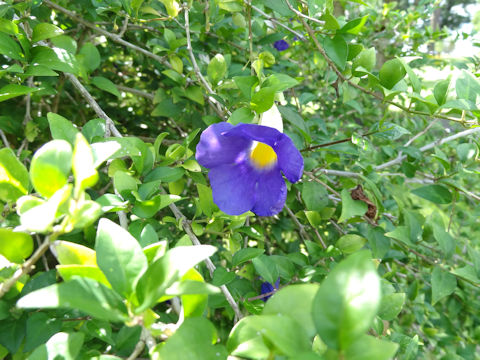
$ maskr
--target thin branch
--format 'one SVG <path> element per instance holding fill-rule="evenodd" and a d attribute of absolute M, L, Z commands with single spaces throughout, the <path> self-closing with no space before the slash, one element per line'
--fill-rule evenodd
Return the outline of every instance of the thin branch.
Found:
<path fill-rule="evenodd" d="M 112 133 L 116 137 L 122 137 L 121 133 L 117 130 L 112 119 L 103 111 L 96 101 L 84 86 L 80 82 L 77 77 L 69 73 L 65 73 L 65 75 L 86 100 L 98 116 L 106 121 L 105 137 L 109 137 Z"/>
<path fill-rule="evenodd" d="M 251 4 L 250 1 L 244 0 L 244 3 L 249 6 L 254 10 L 269 20 L 273 23 L 281 27 L 294 34 L 299 39 L 302 41 L 306 40 L 304 36 L 298 32 L 289 27 L 276 19 L 276 18 L 269 15 L 257 7 Z"/>
<path fill-rule="evenodd" d="M 296 225 L 298 227 L 299 231 L 301 237 L 304 242 L 311 239 L 308 233 L 306 232 L 305 227 L 304 225 L 300 223 L 298 219 L 293 212 L 288 206 L 285 206 L 285 208 L 288 214 Z"/>
<path fill-rule="evenodd" d="M 15 284 L 22 276 L 29 273 L 33 269 L 35 264 L 42 256 L 46 252 L 49 247 L 51 237 L 47 236 L 44 241 L 36 250 L 33 255 L 16 270 L 13 276 L 0 285 L 0 298 L 2 298 Z"/>
<path fill-rule="evenodd" d="M 6 147 L 10 148 L 10 144 L 3 130 L 1 128 L 0 131 L 0 137 L 2 140 L 5 146 Z"/>
<path fill-rule="evenodd" d="M 194 233 L 190 223 L 187 219 L 174 203 L 168 205 L 175 217 L 181 224 L 183 229 L 187 234 L 194 245 L 202 245 L 198 239 Z M 234 311 L 236 320 L 235 322 L 241 319 L 243 316 L 238 305 L 235 301 L 233 297 L 228 289 L 224 284 L 220 288 L 226 299 Z M 216 268 L 212 261 L 208 257 L 205 262 L 211 276 L 213 277 L 213 273 Z M 160 186 L 161 193 L 166 194 L 165 190 Z"/>
<path fill-rule="evenodd" d="M 122 26 L 122 27 L 118 35 L 119 37 L 123 37 L 127 29 L 129 21 L 129 17 L 126 13 Z"/>
<path fill-rule="evenodd" d="M 458 133 L 432 142 L 420 148 L 420 152 L 424 152 L 428 150 L 432 149 L 443 144 L 469 135 L 475 134 L 480 132 L 480 127 L 475 127 L 477 128 L 473 128 L 466 130 L 462 131 Z M 388 167 L 402 163 L 408 156 L 403 155 L 399 155 L 394 159 L 382 164 L 375 167 L 375 170 L 378 171 L 384 169 Z"/>
<path fill-rule="evenodd" d="M 144 91 L 138 89 L 132 88 L 126 86 L 120 85 L 116 85 L 117 88 L 121 91 L 122 91 L 134 94 L 145 98 L 152 101 L 154 100 L 154 95 Z"/>
<path fill-rule="evenodd" d="M 187 6 L 184 7 L 185 24 L 185 28 L 187 43 L 187 50 L 193 66 L 194 71 L 199 81 L 208 93 L 208 99 L 213 105 L 212 107 L 219 116 L 223 119 L 224 117 L 224 113 L 219 102 L 215 98 L 211 97 L 211 94 L 216 94 L 213 90 L 202 74 L 198 65 L 195 58 L 192 47 L 191 42 L 190 28 L 189 19 L 189 10 Z"/>
<path fill-rule="evenodd" d="M 435 119 L 429 123 L 425 128 L 410 139 L 404 144 L 404 147 L 408 147 L 409 146 L 417 139 L 426 133 L 438 120 L 439 119 Z"/>

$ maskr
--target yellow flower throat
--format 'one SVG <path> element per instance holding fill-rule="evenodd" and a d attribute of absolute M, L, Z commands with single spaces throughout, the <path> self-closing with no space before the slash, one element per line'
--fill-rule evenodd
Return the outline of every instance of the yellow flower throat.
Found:
<path fill-rule="evenodd" d="M 273 148 L 268 145 L 258 142 L 253 148 L 250 154 L 250 158 L 256 167 L 261 168 L 261 169 L 270 167 L 277 162 L 277 156 Z"/>

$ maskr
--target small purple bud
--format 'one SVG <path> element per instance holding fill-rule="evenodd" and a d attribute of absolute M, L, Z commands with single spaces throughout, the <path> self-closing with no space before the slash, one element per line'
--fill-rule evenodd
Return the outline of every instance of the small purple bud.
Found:
<path fill-rule="evenodd" d="M 270 293 L 276 290 L 278 290 L 280 283 L 280 279 L 279 277 L 275 283 L 275 288 L 271 283 L 267 282 L 263 282 L 261 285 L 261 292 L 262 296 L 264 294 Z M 265 303 L 272 295 L 271 293 L 270 295 L 263 297 L 262 299 Z"/>
<path fill-rule="evenodd" d="M 282 40 L 275 41 L 273 46 L 279 51 L 283 51 L 289 48 L 289 44 L 284 40 L 282 38 Z"/>

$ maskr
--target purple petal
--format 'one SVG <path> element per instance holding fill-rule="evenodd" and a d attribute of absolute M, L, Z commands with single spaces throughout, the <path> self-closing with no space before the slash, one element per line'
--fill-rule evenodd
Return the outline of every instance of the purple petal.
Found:
<path fill-rule="evenodd" d="M 261 284 L 261 295 L 269 293 L 275 290 L 275 289 L 272 284 L 268 282 L 265 282 Z M 262 298 L 263 301 L 265 302 L 273 295 L 269 295 Z"/>
<path fill-rule="evenodd" d="M 280 212 L 284 206 L 287 194 L 287 188 L 284 180 L 278 167 L 275 167 L 267 172 L 261 172 L 257 184 L 255 192 L 255 204 L 251 211 L 260 216 L 271 216 Z"/>
<path fill-rule="evenodd" d="M 279 41 L 275 41 L 273 46 L 279 51 L 283 51 L 289 48 L 289 43 L 284 40 L 277 40 Z"/>
<path fill-rule="evenodd" d="M 278 158 L 278 164 L 280 168 L 283 172 L 287 179 L 292 183 L 299 181 L 302 175 L 304 166 L 304 161 L 302 156 L 298 149 L 295 146 L 293 142 L 289 137 L 285 135 L 277 144 L 274 148 Z"/>
<path fill-rule="evenodd" d="M 230 215 L 239 215 L 252 209 L 255 203 L 255 186 L 258 176 L 257 172 L 245 162 L 238 164 L 230 164 L 217 166 L 211 169 L 209 173 L 209 177 L 212 189 L 213 199 L 222 211 Z"/>
<path fill-rule="evenodd" d="M 242 137 L 227 138 L 223 133 L 233 128 L 233 125 L 225 122 L 212 124 L 201 134 L 200 141 L 197 146 L 196 151 L 196 160 L 203 166 L 209 168 L 225 164 L 231 164 L 238 160 L 251 147 L 251 142 L 248 138 Z"/>
<path fill-rule="evenodd" d="M 238 137 L 244 137 L 264 143 L 272 147 L 276 152 L 278 159 L 278 165 L 289 181 L 293 183 L 298 181 L 301 177 L 303 172 L 303 158 L 301 154 L 295 146 L 290 138 L 286 135 L 273 128 L 259 125 L 249 124 L 240 124 L 225 133 L 225 137 L 229 138 Z"/>

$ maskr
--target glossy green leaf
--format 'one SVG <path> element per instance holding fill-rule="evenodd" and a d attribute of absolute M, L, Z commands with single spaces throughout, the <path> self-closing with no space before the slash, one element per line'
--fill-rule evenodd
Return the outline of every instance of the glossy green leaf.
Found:
<path fill-rule="evenodd" d="M 252 259 L 252 262 L 257 273 L 266 281 L 273 284 L 277 281 L 279 274 L 277 267 L 274 261 L 268 256 L 263 254 L 259 256 Z"/>
<path fill-rule="evenodd" d="M 391 321 L 395 319 L 398 315 L 402 309 L 404 305 L 406 297 L 406 293 L 393 293 L 391 294 L 383 295 L 381 302 L 378 316 L 382 319 L 387 321 Z"/>
<path fill-rule="evenodd" d="M 12 59 L 17 60 L 23 61 L 25 58 L 25 56 L 22 51 L 18 43 L 9 36 L 3 33 L 0 33 L 0 54 L 5 55 Z"/>
<path fill-rule="evenodd" d="M 365 202 L 358 200 L 353 200 L 350 193 L 347 189 L 343 189 L 341 193 L 342 203 L 342 210 L 339 222 L 345 221 L 352 217 L 357 216 L 361 216 L 365 214 L 368 208 L 367 204 Z"/>
<path fill-rule="evenodd" d="M 222 54 L 216 54 L 210 61 L 208 65 L 207 72 L 208 77 L 212 84 L 216 85 L 225 75 L 227 71 L 227 64 Z"/>
<path fill-rule="evenodd" d="M 368 251 L 362 251 L 351 255 L 336 266 L 322 283 L 313 303 L 313 318 L 318 332 L 323 341 L 330 347 L 336 349 L 348 349 L 357 337 L 365 333 L 370 326 L 378 310 L 381 298 L 380 289 L 380 280 Z"/>
<path fill-rule="evenodd" d="M 271 87 L 267 87 L 261 89 L 253 94 L 251 101 L 251 105 L 252 109 L 258 113 L 262 113 L 266 111 L 271 108 L 274 102 L 275 89 Z"/>
<path fill-rule="evenodd" d="M 202 360 L 206 359 L 217 360 L 227 360 L 227 353 L 223 346 L 219 345 L 214 345 L 217 337 L 216 331 L 213 325 L 205 318 L 197 317 L 199 318 L 187 318 L 178 329 L 166 342 L 163 346 L 156 346 L 152 351 L 152 358 L 158 360 L 183 360 L 188 358 L 190 360 Z"/>
<path fill-rule="evenodd" d="M 32 237 L 28 234 L 23 232 L 15 232 L 14 230 L 6 228 L 0 228 L 0 254 L 10 261 L 16 263 L 20 263 L 31 255 L 33 251 L 33 241 Z"/>
<path fill-rule="evenodd" d="M 251 260 L 259 256 L 264 253 L 264 249 L 250 248 L 243 248 L 245 249 L 241 249 L 234 254 L 232 260 L 232 266 L 237 266 L 249 260 Z M 274 283 L 276 280 L 275 278 Z"/>
<path fill-rule="evenodd" d="M 42 146 L 33 156 L 30 168 L 30 179 L 37 192 L 46 197 L 52 196 L 55 192 L 66 184 L 69 176 L 72 164 L 72 148 L 70 144 L 64 140 L 53 140 Z"/>
<path fill-rule="evenodd" d="M 324 40 L 323 44 L 325 51 L 330 59 L 342 70 L 344 70 L 346 65 L 347 58 L 348 48 L 347 44 L 344 38 L 340 35 L 336 35 L 333 39 L 327 36 Z"/>
<path fill-rule="evenodd" d="M 428 185 L 420 187 L 411 191 L 413 194 L 437 204 L 449 204 L 452 200 L 452 195 L 450 191 L 445 187 L 441 185 L 436 184 L 432 185 Z"/>
<path fill-rule="evenodd" d="M 63 30 L 56 26 L 52 24 L 48 23 L 39 23 L 33 28 L 32 37 L 32 41 L 33 43 L 37 42 L 58 36 L 63 34 Z"/>
<path fill-rule="evenodd" d="M 59 332 L 51 337 L 46 343 L 38 347 L 28 358 L 30 360 L 40 360 L 61 358 L 65 360 L 73 360 L 77 359 L 82 347 L 85 335 L 82 333 L 73 333 Z"/>
<path fill-rule="evenodd" d="M 9 148 L 0 149 L 0 200 L 7 202 L 13 202 L 23 195 L 27 194 L 29 186 L 29 175 L 24 165 L 18 160 L 13 151 Z"/>
<path fill-rule="evenodd" d="M 431 299 L 432 305 L 436 303 L 443 298 L 450 295 L 455 291 L 457 284 L 456 277 L 452 274 L 439 268 L 440 267 L 435 267 L 432 272 L 431 279 L 432 293 L 432 297 Z"/>
<path fill-rule="evenodd" d="M 346 234 L 348 235 L 344 235 L 337 241 L 336 245 L 342 252 L 346 254 L 350 254 L 355 252 L 359 250 L 364 246 L 367 241 L 364 237 L 354 234 Z"/>
<path fill-rule="evenodd" d="M 138 281 L 147 268 L 147 260 L 137 240 L 124 229 L 118 225 L 103 217 L 100 221 L 98 227 L 95 247 L 97 254 L 97 263 L 99 267 L 105 275 L 112 286 L 117 292 L 123 296 L 127 297 L 133 292 Z"/>
<path fill-rule="evenodd" d="M 405 77 L 406 73 L 405 67 L 399 59 L 391 59 L 384 63 L 380 70 L 379 75 L 381 85 L 390 90 L 401 80 Z"/>
<path fill-rule="evenodd" d="M 140 302 L 140 306 L 136 310 L 136 312 L 141 312 L 155 304 L 166 292 L 166 290 L 182 277 L 186 272 L 198 263 L 209 257 L 216 251 L 215 247 L 207 245 L 199 246 L 182 246 L 171 249 L 165 255 L 149 265 L 148 269 L 142 276 L 138 282 L 136 290 L 137 296 Z"/>
<path fill-rule="evenodd" d="M 13 84 L 9 84 L 0 88 L 0 102 L 16 97 L 28 94 L 39 90 L 39 89 L 21 85 Z"/>
<path fill-rule="evenodd" d="M 316 329 L 312 317 L 312 307 L 313 301 L 320 286 L 317 284 L 298 284 L 285 287 L 275 293 L 267 302 L 262 313 L 264 315 L 280 315 L 290 317 L 300 325 L 305 331 L 308 337 L 312 338 L 316 333 Z"/>
<path fill-rule="evenodd" d="M 76 136 L 73 152 L 72 165 L 72 170 L 74 175 L 76 190 L 78 191 L 82 191 L 89 187 L 94 186 L 98 180 L 98 173 L 95 168 L 94 157 L 90 146 L 82 134 L 78 133 Z"/>
<path fill-rule="evenodd" d="M 379 339 L 372 336 L 367 335 L 363 335 L 358 338 L 345 352 L 345 360 L 388 360 L 393 358 L 399 347 L 400 346 L 396 343 Z"/>
<path fill-rule="evenodd" d="M 97 87 L 102 90 L 106 91 L 114 95 L 118 98 L 122 97 L 121 96 L 121 95 L 114 83 L 110 80 L 104 77 L 98 76 L 92 78 L 92 83 Z"/>
<path fill-rule="evenodd" d="M 316 182 L 304 182 L 302 188 L 302 198 L 304 202 L 307 209 L 314 211 L 319 211 L 328 205 L 329 200 L 328 198 L 328 194 L 325 188 L 320 184 Z"/>
<path fill-rule="evenodd" d="M 95 251 L 83 245 L 67 241 L 57 240 L 52 245 L 53 252 L 58 262 L 62 265 L 85 265 L 96 266 L 96 255 Z"/>
<path fill-rule="evenodd" d="M 30 309 L 40 308 L 63 309 L 71 309 L 81 311 L 96 318 L 114 322 L 128 320 L 127 310 L 120 296 L 110 289 L 92 279 L 77 277 L 67 282 L 52 285 L 32 292 L 18 300 L 16 307 Z"/>

